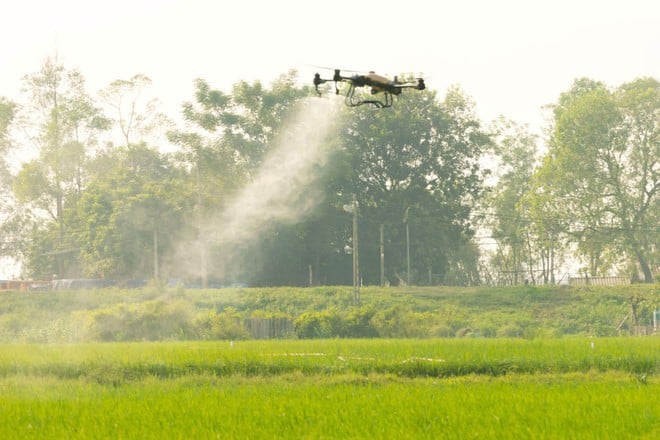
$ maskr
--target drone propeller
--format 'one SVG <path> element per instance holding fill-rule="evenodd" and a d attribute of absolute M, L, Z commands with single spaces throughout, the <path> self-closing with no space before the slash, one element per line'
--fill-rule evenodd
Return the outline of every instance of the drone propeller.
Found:
<path fill-rule="evenodd" d="M 316 91 L 319 95 L 320 97 L 321 93 L 321 92 L 318 87 L 320 85 L 330 81 L 334 81 L 335 83 L 335 90 L 336 94 L 339 94 L 339 89 L 336 83 L 342 79 L 339 76 L 339 70 L 335 69 L 335 74 L 333 78 L 331 79 L 327 79 L 321 78 L 320 74 L 319 73 L 315 73 L 313 83 L 315 87 Z"/>
<path fill-rule="evenodd" d="M 313 67 L 319 69 L 331 71 L 341 70 L 339 71 L 344 72 L 357 74 L 362 72 L 355 70 L 343 69 L 339 69 L 332 67 L 333 68 L 323 66 L 315 65 L 311 65 L 311 64 L 308 66 Z"/>
<path fill-rule="evenodd" d="M 398 82 L 398 78 L 395 76 L 393 82 L 394 86 L 404 88 L 414 88 L 418 90 L 422 90 L 426 89 L 425 81 L 424 78 L 420 77 L 415 78 L 416 81 L 414 81 Z"/>

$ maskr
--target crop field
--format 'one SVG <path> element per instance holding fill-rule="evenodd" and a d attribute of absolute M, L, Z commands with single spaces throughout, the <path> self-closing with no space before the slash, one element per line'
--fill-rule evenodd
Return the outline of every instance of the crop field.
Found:
<path fill-rule="evenodd" d="M 324 339 L 318 340 L 131 342 L 75 344 L 0 344 L 0 438 L 124 438 L 128 439 L 163 438 L 305 438 L 316 439 L 351 438 L 444 439 L 494 438 L 656 439 L 660 434 L 660 381 L 657 374 L 660 361 L 660 338 L 652 337 L 521 339 Z"/>

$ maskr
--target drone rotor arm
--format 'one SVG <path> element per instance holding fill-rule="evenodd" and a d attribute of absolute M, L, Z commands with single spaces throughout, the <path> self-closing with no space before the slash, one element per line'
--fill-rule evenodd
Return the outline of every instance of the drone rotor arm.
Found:
<path fill-rule="evenodd" d="M 340 94 L 337 85 L 337 79 L 335 78 L 330 79 L 322 78 L 321 78 L 319 73 L 316 73 L 314 77 L 313 83 L 315 87 L 316 92 L 320 95 L 321 95 L 321 91 L 319 89 L 319 85 L 324 84 L 328 82 L 334 81 L 335 83 L 335 88 L 336 94 Z"/>
<path fill-rule="evenodd" d="M 316 92 L 319 94 L 320 97 L 321 93 L 319 89 L 319 85 L 323 84 L 328 81 L 328 80 L 321 78 L 319 73 L 316 73 L 314 76 L 313 84 L 314 84 Z"/>

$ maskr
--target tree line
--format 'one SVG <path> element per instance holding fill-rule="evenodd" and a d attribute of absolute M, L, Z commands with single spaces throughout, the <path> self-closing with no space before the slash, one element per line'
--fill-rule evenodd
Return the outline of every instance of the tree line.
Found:
<path fill-rule="evenodd" d="M 327 110 L 336 118 L 327 136 L 317 139 L 318 157 L 308 160 L 305 180 L 291 163 L 304 155 L 323 116 L 292 118 L 291 113 L 316 96 L 312 87 L 298 85 L 296 71 L 286 72 L 270 84 L 239 81 L 227 93 L 202 79 L 195 80 L 194 96 L 182 105 L 178 124 L 159 111 L 157 99 L 148 99 L 150 79 L 142 74 L 113 82 L 93 96 L 86 89 L 83 74 L 47 58 L 38 71 L 23 77 L 20 104 L 0 96 L 0 188 L 4 202 L 0 210 L 0 252 L 21 261 L 25 278 L 177 279 L 202 286 L 238 283 L 265 285 L 352 284 L 352 251 L 360 249 L 360 278 L 364 284 L 417 284 L 554 283 L 560 266 L 574 259 L 588 276 L 623 273 L 635 281 L 653 282 L 658 270 L 660 85 L 655 78 L 640 78 L 614 88 L 587 78 L 580 78 L 554 102 L 543 152 L 538 138 L 525 127 L 503 118 L 485 126 L 476 115 L 476 104 L 456 86 L 440 97 L 435 90 L 399 95 L 393 108 L 378 110 L 367 106 Z M 255 204 L 271 196 L 275 202 L 250 215 L 264 218 L 258 227 L 235 211 L 248 205 L 240 196 L 260 178 L 265 182 L 254 190 Z M 263 176 L 269 165 L 282 174 L 275 184 Z M 489 251 L 478 245 L 484 230 L 495 244 Z M 35 153 L 18 164 L 10 159 L 27 150 Z M 276 149 L 295 147 L 289 155 L 276 155 Z M 352 216 L 360 233 L 355 247 Z M 244 237 L 237 230 L 253 227 L 252 235 Z M 292 212 L 276 216 L 283 204 Z M 319 109 L 304 107 L 302 112 L 319 113 Z"/>

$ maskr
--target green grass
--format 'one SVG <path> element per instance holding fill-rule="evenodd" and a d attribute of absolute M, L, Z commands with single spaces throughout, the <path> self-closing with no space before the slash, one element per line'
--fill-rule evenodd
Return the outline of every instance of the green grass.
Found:
<path fill-rule="evenodd" d="M 535 340 L 508 339 L 346 340 L 134 343 L 50 345 L 0 345 L 0 438 L 100 438 L 148 439 L 153 438 L 220 438 L 225 439 L 268 438 L 462 439 L 466 438 L 595 439 L 653 439 L 660 435 L 660 382 L 657 372 L 660 361 L 660 338 L 574 338 Z"/>
<path fill-rule="evenodd" d="M 55 381 L 51 379 L 27 380 L 6 379 L 0 382 L 3 391 L 0 400 L 0 432 L 3 438 L 221 438 L 225 439 L 266 438 L 402 438 L 456 439 L 471 438 L 546 438 L 607 439 L 652 438 L 658 427 L 658 384 L 643 386 L 623 376 L 566 376 L 559 379 L 533 376 L 491 379 L 472 377 L 450 380 L 402 379 L 385 376 L 342 376 L 330 381 L 293 376 L 271 378 L 220 378 L 204 376 L 183 377 L 167 381 L 151 378 L 119 387 L 110 387 L 78 380 Z"/>
<path fill-rule="evenodd" d="M 61 344 L 10 344 L 0 345 L 0 376 L 22 375 L 51 376 L 62 378 L 97 377 L 112 377 L 117 380 L 155 376 L 167 378 L 184 376 L 190 374 L 269 376 L 293 373 L 309 375 L 350 374 L 389 374 L 408 377 L 449 377 L 473 374 L 500 376 L 512 373 L 561 373 L 597 371 L 619 371 L 637 375 L 651 375 L 657 372 L 660 354 L 660 339 L 653 337 L 624 338 L 504 339 L 435 339 L 413 340 L 391 339 L 350 340 L 344 339 L 217 342 L 189 342 Z"/>

